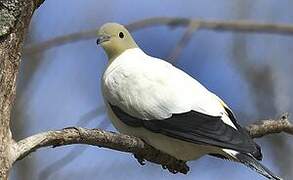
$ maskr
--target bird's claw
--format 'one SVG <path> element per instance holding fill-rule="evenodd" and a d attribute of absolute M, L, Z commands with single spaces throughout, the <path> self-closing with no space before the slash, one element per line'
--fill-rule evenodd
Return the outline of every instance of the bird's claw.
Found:
<path fill-rule="evenodd" d="M 168 171 L 174 174 L 176 174 L 180 172 L 180 173 L 187 174 L 187 173 L 189 170 L 189 168 L 184 161 L 180 161 L 180 164 L 172 164 L 174 163 L 162 165 L 163 170 L 164 169 L 168 169 Z"/>
<path fill-rule="evenodd" d="M 135 159 L 136 158 L 140 165 L 142 165 L 142 166 L 146 164 L 145 161 L 145 159 L 140 156 L 136 154 L 134 154 Z"/>
<path fill-rule="evenodd" d="M 168 169 L 168 171 L 174 174 L 178 173 L 178 171 L 174 169 L 174 168 L 169 165 L 161 165 L 163 169 Z"/>
<path fill-rule="evenodd" d="M 178 172 L 178 171 L 171 168 L 168 168 L 169 172 L 174 173 L 172 174 L 177 174 Z"/>

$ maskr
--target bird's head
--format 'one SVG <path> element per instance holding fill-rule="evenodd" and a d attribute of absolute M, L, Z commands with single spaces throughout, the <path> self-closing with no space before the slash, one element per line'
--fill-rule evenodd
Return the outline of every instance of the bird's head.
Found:
<path fill-rule="evenodd" d="M 138 47 L 131 35 L 128 31 L 123 25 L 116 23 L 106 23 L 99 29 L 98 34 L 97 44 L 102 46 L 105 51 L 107 55 L 109 60 L 111 61 L 117 57 L 126 50 Z"/>

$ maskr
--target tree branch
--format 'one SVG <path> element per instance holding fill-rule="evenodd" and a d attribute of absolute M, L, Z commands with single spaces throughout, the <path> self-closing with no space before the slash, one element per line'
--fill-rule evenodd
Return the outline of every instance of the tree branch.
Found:
<path fill-rule="evenodd" d="M 64 167 L 76 159 L 83 154 L 83 152 L 89 147 L 87 146 L 80 147 L 76 146 L 77 147 L 72 148 L 69 153 L 68 153 L 64 156 L 62 158 L 58 159 L 44 168 L 39 174 L 38 179 L 46 180 L 50 178 L 50 176 L 58 171 L 62 170 Z M 103 108 L 97 108 L 94 112 L 94 114 L 91 112 L 88 113 L 82 116 L 84 117 L 82 118 L 78 121 L 77 126 L 82 126 L 86 125 L 98 115 L 103 114 L 97 111 L 101 110 L 99 111 L 104 111 L 105 109 L 105 107 L 101 107 Z M 97 127 L 97 128 L 104 129 L 106 130 L 109 125 L 110 127 L 110 123 L 108 119 L 102 119 L 99 123 Z"/>
<path fill-rule="evenodd" d="M 134 22 L 127 25 L 126 26 L 130 31 L 134 31 L 148 27 L 159 26 L 165 25 L 171 27 L 186 27 L 192 24 L 197 24 L 199 29 L 205 30 L 224 31 L 248 32 L 253 33 L 266 33 L 284 35 L 293 35 L 293 25 L 289 24 L 282 24 L 264 23 L 249 21 L 239 21 L 241 20 L 233 21 L 217 21 L 199 20 L 195 20 L 187 18 L 167 17 L 155 17 Z M 95 38 L 97 34 L 99 28 L 96 29 L 74 33 L 63 36 L 57 37 L 47 41 L 26 47 L 24 50 L 25 53 L 35 53 L 49 49 L 58 46 L 73 42 Z"/>
<path fill-rule="evenodd" d="M 127 28 L 131 31 L 152 26 L 165 25 L 172 27 L 176 27 L 180 26 L 184 27 L 189 25 L 192 22 L 199 25 L 199 29 L 203 29 L 219 31 L 232 31 L 247 32 L 264 33 L 281 34 L 279 35 L 293 34 L 293 25 L 283 24 L 266 23 L 249 21 L 241 20 L 229 21 L 213 20 L 215 21 L 209 20 L 195 20 L 187 18 L 157 17 L 153 18 L 146 19 L 129 24 Z"/>
<path fill-rule="evenodd" d="M 86 144 L 95 146 L 108 148 L 119 151 L 132 153 L 141 159 L 143 158 L 154 163 L 161 164 L 167 168 L 172 172 L 180 172 L 186 174 L 189 169 L 185 163 L 176 159 L 171 156 L 159 151 L 160 150 L 155 149 L 138 138 L 126 135 L 116 133 L 112 132 L 108 132 L 100 129 L 90 129 L 75 127 L 67 128 L 62 130 L 52 131 L 37 134 L 26 138 L 18 142 L 18 152 L 16 156 L 16 160 L 22 159 L 30 153 L 42 147 L 52 146 L 54 147 L 73 144 Z"/>
<path fill-rule="evenodd" d="M 249 133 L 251 137 L 255 138 L 259 138 L 269 134 L 279 133 L 284 132 L 293 135 L 293 125 L 288 119 L 288 113 L 286 113 L 282 115 L 281 116 L 278 120 L 268 119 L 270 120 L 262 120 L 247 126 L 246 128 Z"/>
<path fill-rule="evenodd" d="M 160 164 L 171 172 L 175 173 L 179 172 L 185 174 L 190 170 L 186 163 L 175 158 L 156 149 L 145 143 L 140 139 L 136 137 L 106 131 L 99 129 L 89 129 L 77 127 L 70 127 L 62 130 L 50 131 L 38 134 L 25 138 L 17 143 L 18 146 L 17 153 L 15 160 L 20 160 L 32 152 L 40 148 L 50 146 L 56 147 L 59 146 L 75 144 L 86 144 L 95 146 L 108 148 L 124 152 L 133 153 L 138 159 L 140 163 L 143 163 L 139 160 L 145 159 L 156 164 Z M 270 134 L 284 132 L 293 135 L 293 125 L 289 122 L 287 114 L 282 116 L 279 120 L 263 120 L 257 123 L 247 126 L 247 129 L 252 138 L 257 138 Z"/>
<path fill-rule="evenodd" d="M 18 68 L 20 63 L 23 40 L 30 21 L 32 15 L 35 9 L 35 5 L 37 5 L 41 2 L 36 3 L 36 1 L 28 0 L 0 0 L 0 179 L 3 180 L 9 179 L 8 178 L 9 171 L 12 165 L 12 159 L 14 159 L 14 153 L 15 141 L 13 140 L 10 128 L 11 111 L 15 97 L 16 89 L 16 80 L 18 72 Z"/>
<path fill-rule="evenodd" d="M 200 25 L 196 22 L 193 22 L 191 21 L 189 26 L 186 29 L 186 30 L 179 41 L 178 42 L 174 48 L 171 52 L 167 59 L 171 62 L 173 63 L 177 60 L 184 48 L 188 43 L 191 39 L 194 32 L 198 29 Z"/>

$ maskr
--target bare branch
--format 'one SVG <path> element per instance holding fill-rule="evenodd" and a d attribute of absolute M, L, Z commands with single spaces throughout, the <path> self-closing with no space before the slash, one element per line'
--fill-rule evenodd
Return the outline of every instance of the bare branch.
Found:
<path fill-rule="evenodd" d="M 283 24 L 264 23 L 258 22 L 240 20 L 234 21 L 222 21 L 218 20 L 213 21 L 209 20 L 195 20 L 187 18 L 182 18 L 162 17 L 158 17 L 156 18 L 152 18 L 139 21 L 127 25 L 127 27 L 130 31 L 135 30 L 152 26 L 165 25 L 172 27 L 176 27 L 180 26 L 184 27 L 189 25 L 191 21 L 197 24 L 199 24 L 199 29 L 213 30 L 218 31 L 232 31 L 247 32 L 264 33 L 281 34 L 279 35 L 293 34 L 293 25 Z"/>
<path fill-rule="evenodd" d="M 23 158 L 32 152 L 42 147 L 52 146 L 54 147 L 66 145 L 77 144 L 86 144 L 95 146 L 108 148 L 119 151 L 133 153 L 137 157 L 139 161 L 143 159 L 159 164 L 167 168 L 174 173 L 178 172 L 186 174 L 189 169 L 185 162 L 178 160 L 175 158 L 156 149 L 145 143 L 140 139 L 136 137 L 110 132 L 105 131 L 100 129 L 89 129 L 76 127 L 72 127 L 61 130 L 44 132 L 44 133 L 37 134 L 22 140 L 17 143 L 18 147 L 18 151 L 15 160 L 19 160 Z M 293 135 L 293 125 L 288 121 L 288 117 L 287 115 L 278 120 L 265 120 L 261 121 L 262 123 L 258 123 L 248 126 L 247 129 L 251 137 L 255 138 L 274 133 L 285 132 Z"/>
<path fill-rule="evenodd" d="M 191 19 L 187 18 L 157 17 L 142 20 L 126 25 L 127 28 L 131 31 L 135 31 L 144 28 L 155 26 L 159 26 L 163 25 L 171 27 L 185 27 L 189 26 L 191 22 L 199 25 L 198 29 L 220 31 L 234 31 L 239 32 L 262 33 L 266 33 L 284 35 L 293 35 L 293 25 L 283 24 L 264 23 L 249 21 L 218 21 L 196 20 Z M 73 42 L 95 38 L 97 35 L 98 28 L 92 30 L 69 34 L 64 36 L 57 37 L 39 44 L 29 46 L 24 49 L 24 53 L 36 53 L 58 46 L 66 44 Z"/>
<path fill-rule="evenodd" d="M 178 42 L 175 47 L 171 52 L 168 58 L 167 59 L 171 62 L 175 62 L 178 58 L 184 48 L 188 43 L 190 41 L 193 34 L 193 32 L 194 32 L 199 28 L 199 24 L 197 22 L 191 21 L 189 26 L 187 27 L 185 32 L 181 38 Z"/>
<path fill-rule="evenodd" d="M 129 152 L 135 154 L 136 156 L 158 164 L 161 164 L 173 172 L 180 172 L 186 174 L 189 169 L 185 163 L 176 159 L 171 156 L 159 151 L 155 149 L 138 138 L 126 135 L 109 132 L 99 129 L 89 129 L 72 127 L 61 130 L 55 131 L 50 131 L 34 135 L 30 137 L 24 139 L 18 142 L 18 149 L 17 160 L 22 159 L 30 153 L 42 147 L 52 146 L 55 147 L 64 145 L 77 144 L 85 144 L 92 145 L 100 147 L 104 147 L 124 152 Z"/>
<path fill-rule="evenodd" d="M 251 137 L 256 138 L 262 137 L 269 134 L 279 133 L 284 132 L 293 135 L 293 125 L 288 119 L 288 113 L 284 113 L 278 120 L 269 119 L 271 120 L 265 120 L 259 121 L 248 126 L 246 128 L 248 131 Z"/>
<path fill-rule="evenodd" d="M 47 166 L 40 172 L 38 180 L 39 179 L 45 180 L 49 179 L 52 174 L 57 172 L 58 171 L 59 171 L 67 165 L 82 155 L 82 153 L 90 146 L 84 146 L 80 147 L 75 147 L 71 149 L 69 153 L 66 154 L 66 155 Z M 105 107 L 100 107 L 95 110 L 93 115 L 92 111 L 82 116 L 84 117 L 78 121 L 77 125 L 86 125 L 93 119 L 98 115 L 103 114 L 98 112 L 100 111 L 104 111 L 105 109 Z M 97 128 L 106 129 L 110 124 L 109 120 L 108 119 L 104 119 L 98 124 Z"/>

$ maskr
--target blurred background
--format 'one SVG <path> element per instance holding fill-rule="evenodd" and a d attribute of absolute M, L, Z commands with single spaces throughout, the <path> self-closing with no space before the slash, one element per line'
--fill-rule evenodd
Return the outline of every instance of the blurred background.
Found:
<path fill-rule="evenodd" d="M 97 28 L 104 23 L 112 21 L 127 24 L 142 19 L 154 17 L 185 17 L 194 19 L 215 20 L 251 20 L 274 23 L 293 23 L 293 1 L 287 0 L 280 1 L 268 0 L 251 1 L 233 0 L 220 1 L 208 0 L 181 1 L 177 0 L 152 0 L 144 1 L 120 0 L 88 0 L 84 1 L 74 0 L 67 1 L 53 0 L 48 0 L 35 12 L 27 38 L 18 81 L 16 107 L 13 113 L 12 128 L 17 140 L 36 133 L 53 129 L 61 129 L 68 126 L 98 127 L 116 132 L 105 114 L 104 107 L 100 86 L 100 79 L 107 63 L 107 58 L 101 47 L 97 47 L 95 38 L 71 43 L 53 48 L 35 51 L 30 51 L 32 46 L 49 40 L 56 37 Z M 284 112 L 293 113 L 293 70 L 293 37 L 282 35 L 256 34 L 200 30 L 193 33 L 190 40 L 180 53 L 172 61 L 176 66 L 187 72 L 226 101 L 234 111 L 238 118 L 241 125 L 246 125 L 259 119 L 276 118 Z M 251 170 L 239 164 L 220 160 L 208 156 L 189 163 L 191 170 L 187 175 L 178 174 L 174 175 L 163 169 L 158 165 L 148 163 L 142 167 L 132 155 L 107 149 L 80 145 L 74 145 L 52 149 L 46 148 L 31 154 L 23 160 L 18 162 L 11 173 L 11 180 L 28 180 L 101 179 L 105 180 L 160 179 L 176 180 L 181 179 L 236 179 L 240 180 L 264 178 Z M 255 140 L 261 145 L 264 156 L 263 163 L 274 172 L 286 179 L 293 179 L 293 142 L 292 137 L 284 134 L 277 134 Z M 139 46 L 147 53 L 160 58 L 169 59 L 186 28 L 170 28 L 166 26 L 157 26 L 138 30 L 132 33 Z"/>

